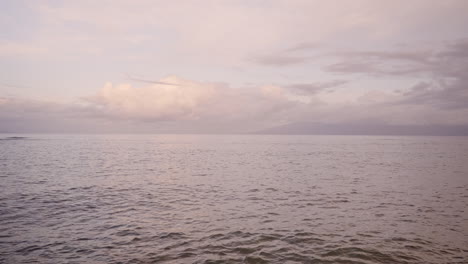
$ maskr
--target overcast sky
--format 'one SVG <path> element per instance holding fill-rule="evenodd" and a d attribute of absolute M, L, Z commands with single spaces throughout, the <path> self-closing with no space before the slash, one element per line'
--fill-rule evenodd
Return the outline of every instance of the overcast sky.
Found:
<path fill-rule="evenodd" d="M 245 132 L 296 122 L 351 123 L 410 125 L 468 125 L 468 0 L 339 0 L 315 1 L 311 0 L 179 1 L 112 0 L 106 1 L 38 1 L 2 0 L 0 6 L 0 132 Z"/>

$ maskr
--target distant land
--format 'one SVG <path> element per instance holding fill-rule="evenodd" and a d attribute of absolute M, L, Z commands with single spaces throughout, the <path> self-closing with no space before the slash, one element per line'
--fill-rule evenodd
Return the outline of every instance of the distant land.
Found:
<path fill-rule="evenodd" d="M 296 122 L 260 130 L 239 132 L 237 131 L 221 130 L 209 127 L 205 129 L 186 129 L 184 130 L 178 129 L 156 130 L 149 128 L 145 130 L 134 130 L 122 128 L 113 130 L 109 129 L 105 130 L 80 129 L 73 130 L 73 128 L 68 127 L 64 131 L 53 127 L 49 130 L 41 129 L 22 129 L 0 130 L 0 134 L 12 135 L 33 134 L 130 134 L 225 134 L 282 135 L 369 135 L 418 136 L 468 136 L 468 125 L 393 125 L 381 124 L 359 123 L 344 123 L 336 124 L 312 122 Z"/>
<path fill-rule="evenodd" d="M 270 128 L 254 132 L 253 134 L 273 134 L 296 135 L 391 135 L 436 136 L 468 136 L 468 125 L 396 125 L 374 124 L 351 123 L 341 124 L 311 123 L 307 122 L 302 122 L 298 123 L 292 123 L 280 126 Z"/>

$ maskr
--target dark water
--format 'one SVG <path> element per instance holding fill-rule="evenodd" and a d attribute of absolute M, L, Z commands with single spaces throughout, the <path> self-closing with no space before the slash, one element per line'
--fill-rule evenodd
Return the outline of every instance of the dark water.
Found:
<path fill-rule="evenodd" d="M 0 140 L 0 263 L 468 263 L 468 138 L 444 137 L 274 136 L 162 136 L 158 135 L 68 136 L 37 135 L 13 140 Z"/>

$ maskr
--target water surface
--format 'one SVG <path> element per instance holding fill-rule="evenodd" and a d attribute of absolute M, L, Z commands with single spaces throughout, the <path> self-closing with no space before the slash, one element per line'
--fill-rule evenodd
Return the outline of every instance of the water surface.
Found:
<path fill-rule="evenodd" d="M 151 135 L 31 135 L 24 138 L 10 138 L 0 142 L 0 263 L 468 263 L 468 137 L 277 136 Z M 0 136 L 3 140 L 14 135 Z"/>

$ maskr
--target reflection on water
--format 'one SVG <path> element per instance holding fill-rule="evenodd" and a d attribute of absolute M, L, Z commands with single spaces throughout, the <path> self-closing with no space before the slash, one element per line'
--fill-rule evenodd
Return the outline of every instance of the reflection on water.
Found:
<path fill-rule="evenodd" d="M 468 138 L 442 137 L 272 136 L 157 136 L 153 135 L 113 136 L 35 136 L 28 140 L 4 140 L 0 142 L 0 263 L 295 263 L 465 263 L 468 258 Z"/>

